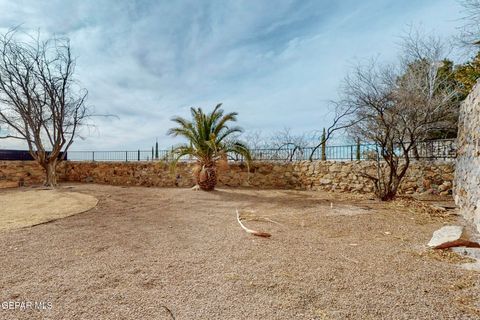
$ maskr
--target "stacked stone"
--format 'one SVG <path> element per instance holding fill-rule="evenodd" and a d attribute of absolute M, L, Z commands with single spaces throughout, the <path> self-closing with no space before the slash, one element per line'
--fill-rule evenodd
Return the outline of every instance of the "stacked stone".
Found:
<path fill-rule="evenodd" d="M 340 162 L 334 161 L 300 161 L 298 162 L 255 162 L 249 168 L 243 163 L 231 163 L 228 169 L 219 172 L 218 186 L 237 187 L 252 187 L 262 189 L 284 189 L 319 190 L 339 192 L 371 193 L 373 189 L 371 181 L 363 176 L 362 172 L 374 175 L 376 171 L 375 162 L 363 161 Z M 67 181 L 119 185 L 167 187 L 190 187 L 194 184 L 192 177 L 193 163 L 179 163 L 174 172 L 165 162 L 79 162 L 69 161 L 63 163 L 59 168 L 60 180 Z M 407 194 L 422 193 L 427 193 L 447 195 L 451 193 L 454 168 L 454 163 L 432 162 L 413 162 L 401 187 L 400 191 Z M 34 162 L 26 162 L 11 161 L 0 163 L 0 179 L 17 181 L 22 179 L 26 185 L 41 183 L 43 179 L 43 170 Z"/>
<path fill-rule="evenodd" d="M 480 83 L 478 83 L 462 104 L 460 110 L 459 125 L 459 129 L 457 141 L 457 162 L 455 174 L 455 183 L 454 197 L 456 202 L 465 218 L 473 222 L 480 232 Z"/>

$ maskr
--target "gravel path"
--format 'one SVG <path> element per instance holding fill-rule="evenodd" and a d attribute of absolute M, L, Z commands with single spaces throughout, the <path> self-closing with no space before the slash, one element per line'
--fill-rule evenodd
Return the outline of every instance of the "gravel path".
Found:
<path fill-rule="evenodd" d="M 264 191 L 224 189 L 209 193 L 185 189 L 129 188 L 79 184 L 67 187 L 72 191 L 95 195 L 99 200 L 97 207 L 87 212 L 30 228 L 0 232 L 0 285 L 0 319 L 171 319 L 166 308 L 172 311 L 176 319 L 480 319 L 480 273 L 460 268 L 452 254 L 427 251 L 425 246 L 434 230 L 450 221 L 396 205 L 326 193 L 276 190 Z M 237 223 L 235 213 L 236 207 L 247 217 L 263 217 L 279 222 L 244 221 L 247 226 L 272 233 L 272 238 L 258 238 L 244 232 Z M 10 310 L 4 306 L 7 301 L 51 302 L 51 309 L 39 311 Z"/>

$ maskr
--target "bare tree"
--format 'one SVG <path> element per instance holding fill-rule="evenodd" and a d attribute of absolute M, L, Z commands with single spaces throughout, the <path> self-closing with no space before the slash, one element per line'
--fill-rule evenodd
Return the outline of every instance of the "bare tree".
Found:
<path fill-rule="evenodd" d="M 322 148 L 322 160 L 326 160 L 326 157 L 324 153 L 327 141 L 331 139 L 334 133 L 334 132 L 343 130 L 352 127 L 356 122 L 363 120 L 358 118 L 352 117 L 357 114 L 358 106 L 350 104 L 345 104 L 344 101 L 330 101 L 330 103 L 333 107 L 334 113 L 333 120 L 331 124 L 328 128 L 324 129 L 318 143 L 314 146 L 309 156 L 309 160 L 312 161 L 316 151 L 320 148 Z"/>
<path fill-rule="evenodd" d="M 351 133 L 368 141 L 374 142 L 377 147 L 376 152 L 376 172 L 361 172 L 363 176 L 372 180 L 376 195 L 383 200 L 389 200 L 394 198 L 401 181 L 407 170 L 410 162 L 409 153 L 411 147 L 406 136 L 406 127 L 397 126 L 397 120 L 400 116 L 400 106 L 394 101 L 394 95 L 396 75 L 391 66 L 378 66 L 375 61 L 371 61 L 368 65 L 358 65 L 345 79 L 343 89 L 344 96 L 343 103 L 355 107 L 356 111 L 352 118 L 361 119 L 348 129 Z M 403 165 L 401 165 L 402 152 L 406 154 Z"/>
<path fill-rule="evenodd" d="M 21 34 L 14 29 L 0 36 L 0 121 L 5 132 L 0 138 L 18 139 L 26 142 L 31 155 L 44 169 L 46 174 L 45 185 L 52 187 L 57 186 L 56 168 L 77 135 L 79 128 L 89 116 L 88 110 L 85 104 L 87 93 L 86 89 L 80 89 L 73 77 L 75 69 L 75 59 L 72 57 L 69 40 L 64 38 L 54 38 L 42 41 L 39 34 L 35 37 Z"/>
<path fill-rule="evenodd" d="M 463 25 L 459 28 L 460 32 L 459 39 L 460 43 L 468 48 L 474 47 L 476 51 L 480 43 L 480 0 L 462 0 L 460 2 L 464 9 L 463 12 Z"/>
<path fill-rule="evenodd" d="M 430 138 L 433 132 L 444 131 L 457 131 L 458 115 L 461 96 L 459 85 L 456 81 L 452 81 L 454 69 L 444 68 L 446 64 L 450 63 L 445 57 L 450 53 L 449 49 L 438 37 L 423 34 L 417 30 L 413 29 L 404 36 L 401 45 L 403 50 L 400 62 L 400 76 L 397 80 L 398 87 L 395 91 L 396 103 L 400 105 L 405 112 L 401 115 L 409 121 L 406 125 L 411 128 L 410 136 L 415 140 L 415 148 L 418 141 L 423 141 Z"/>
<path fill-rule="evenodd" d="M 275 131 L 270 137 L 270 144 L 274 147 L 278 148 L 289 147 L 299 147 L 301 148 L 307 146 L 308 142 L 307 140 L 306 133 L 298 134 L 294 134 L 291 128 L 285 126 L 283 129 Z"/>
<path fill-rule="evenodd" d="M 416 144 L 427 136 L 429 132 L 451 126 L 451 121 L 458 109 L 457 88 L 453 87 L 451 82 L 445 81 L 438 73 L 444 53 L 441 42 L 434 38 L 422 36 L 418 33 L 409 33 L 403 38 L 402 45 L 403 49 L 401 63 L 394 65 L 383 65 L 374 60 L 366 64 L 356 66 L 343 82 L 343 99 L 339 102 L 347 110 L 354 110 L 346 117 L 348 130 L 355 136 L 375 143 L 377 159 L 375 172 L 361 172 L 365 177 L 372 180 L 376 195 L 382 200 L 390 200 L 394 198 L 411 162 L 411 153 Z"/>
<path fill-rule="evenodd" d="M 305 150 L 308 147 L 311 140 L 316 139 L 315 132 L 311 133 L 305 132 L 306 133 L 297 134 L 293 133 L 291 129 L 285 126 L 283 129 L 279 130 L 268 136 L 264 135 L 261 130 L 251 131 L 242 135 L 243 140 L 246 141 L 251 151 L 254 158 L 262 159 L 277 160 L 293 161 L 297 156 L 303 158 Z"/>
<path fill-rule="evenodd" d="M 275 132 L 270 138 L 270 146 L 277 150 L 277 152 L 284 155 L 286 161 L 293 161 L 294 157 L 298 155 L 303 158 L 303 154 L 305 149 L 309 146 L 309 137 L 307 133 L 298 134 L 294 134 L 290 128 L 284 127 L 283 129 Z"/>
<path fill-rule="evenodd" d="M 269 147 L 268 142 L 261 130 L 254 130 L 252 131 L 248 131 L 243 134 L 242 134 L 241 138 L 242 138 L 244 142 L 245 140 L 250 150 L 263 149 L 267 148 Z"/>

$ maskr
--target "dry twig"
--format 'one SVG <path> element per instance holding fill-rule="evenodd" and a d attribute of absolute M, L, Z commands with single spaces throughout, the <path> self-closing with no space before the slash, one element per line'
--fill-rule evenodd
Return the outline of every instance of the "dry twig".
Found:
<path fill-rule="evenodd" d="M 173 320 L 175 320 L 175 318 L 172 311 L 166 306 L 165 305 L 161 305 L 161 307 L 162 307 L 166 310 Z"/>
<path fill-rule="evenodd" d="M 259 231 L 250 229 L 243 225 L 241 221 L 240 214 L 238 210 L 239 209 L 236 209 L 237 219 L 238 222 L 242 228 L 243 229 L 248 233 L 258 236 L 263 237 L 270 237 L 271 235 L 271 234 L 264 232 Z"/>

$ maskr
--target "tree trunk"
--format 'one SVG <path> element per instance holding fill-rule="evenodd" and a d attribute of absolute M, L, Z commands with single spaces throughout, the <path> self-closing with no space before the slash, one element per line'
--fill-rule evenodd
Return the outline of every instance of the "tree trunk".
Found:
<path fill-rule="evenodd" d="M 382 201 L 390 201 L 395 199 L 396 195 L 396 191 L 390 190 L 386 192 L 380 197 L 381 202 Z"/>
<path fill-rule="evenodd" d="M 57 177 L 56 172 L 57 160 L 55 159 L 48 162 L 43 165 L 45 171 L 46 177 L 44 184 L 44 186 L 49 187 L 56 187 L 57 185 Z"/>
<path fill-rule="evenodd" d="M 419 159 L 420 161 L 420 156 L 419 154 L 417 145 L 415 144 L 412 149 L 413 149 L 413 153 L 414 159 L 418 161 Z"/>
<path fill-rule="evenodd" d="M 403 177 L 394 177 L 393 180 L 395 181 L 390 182 L 385 185 L 383 189 L 377 188 L 376 189 L 378 193 L 377 192 L 377 197 L 382 201 L 391 201 L 395 199 L 397 195 L 398 191 L 402 178 Z M 390 168 L 390 170 L 394 170 L 392 169 Z"/>
<path fill-rule="evenodd" d="M 212 164 L 207 164 L 203 165 L 196 175 L 196 180 L 197 184 L 200 188 L 201 189 L 205 191 L 210 191 L 214 190 L 215 187 L 217 182 L 217 172 L 215 164 L 211 163 Z"/>

